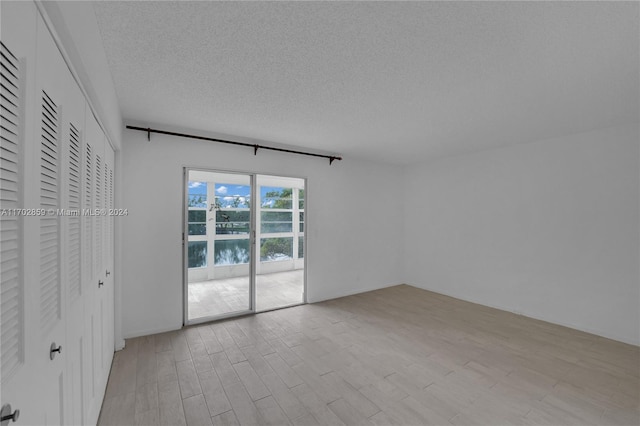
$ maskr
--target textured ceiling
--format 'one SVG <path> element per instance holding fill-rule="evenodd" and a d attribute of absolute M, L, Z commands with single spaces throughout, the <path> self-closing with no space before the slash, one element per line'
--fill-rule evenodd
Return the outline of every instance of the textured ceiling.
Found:
<path fill-rule="evenodd" d="M 228 134 L 391 163 L 403 164 L 639 121 L 639 3 L 581 2 L 410 2 L 97 2 L 94 6 L 124 120 Z"/>

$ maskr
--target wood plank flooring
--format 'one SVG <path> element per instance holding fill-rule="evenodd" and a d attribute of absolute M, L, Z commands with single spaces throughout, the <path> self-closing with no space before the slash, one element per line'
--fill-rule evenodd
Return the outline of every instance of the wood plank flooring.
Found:
<path fill-rule="evenodd" d="M 160 334 L 127 340 L 126 348 L 115 354 L 99 425 L 118 425 L 471 425 L 640 425 L 640 351 L 637 347 L 403 285 L 348 297 Z"/>

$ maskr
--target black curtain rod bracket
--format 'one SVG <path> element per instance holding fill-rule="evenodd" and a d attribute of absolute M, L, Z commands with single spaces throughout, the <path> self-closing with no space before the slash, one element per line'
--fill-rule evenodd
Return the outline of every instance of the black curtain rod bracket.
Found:
<path fill-rule="evenodd" d="M 254 155 L 257 155 L 258 149 L 262 149 L 295 154 L 329 159 L 330 166 L 335 160 L 342 160 L 342 156 L 336 156 L 319 154 L 308 152 L 274 147 L 227 140 L 189 134 L 161 130 L 127 125 L 127 129 L 142 131 L 146 132 L 148 140 L 149 142 L 151 133 L 154 133 L 187 138 L 241 146 L 252 147 L 254 150 Z"/>

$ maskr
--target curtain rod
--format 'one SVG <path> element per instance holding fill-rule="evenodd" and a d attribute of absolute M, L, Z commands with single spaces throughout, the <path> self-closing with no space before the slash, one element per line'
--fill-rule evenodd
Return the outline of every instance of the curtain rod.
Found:
<path fill-rule="evenodd" d="M 330 166 L 334 160 L 342 160 L 342 157 L 338 156 L 325 155 L 301 151 L 280 148 L 234 141 L 219 139 L 196 135 L 181 133 L 167 131 L 149 128 L 145 128 L 126 125 L 127 129 L 142 131 L 147 132 L 148 141 L 150 138 L 150 134 L 155 133 L 180 137 L 209 141 L 228 144 L 242 146 L 250 147 L 254 148 L 254 155 L 257 155 L 258 149 L 262 149 L 304 155 L 330 159 L 329 160 Z"/>

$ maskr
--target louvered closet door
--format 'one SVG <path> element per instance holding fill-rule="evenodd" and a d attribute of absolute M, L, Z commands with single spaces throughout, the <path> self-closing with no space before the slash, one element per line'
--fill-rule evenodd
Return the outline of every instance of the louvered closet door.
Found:
<path fill-rule="evenodd" d="M 66 300 L 66 371 L 65 416 L 68 424 L 80 425 L 86 423 L 86 408 L 84 404 L 85 377 L 90 369 L 90 363 L 85 355 L 89 349 L 84 334 L 85 301 L 86 291 L 83 287 L 82 276 L 83 272 L 82 255 L 85 245 L 82 238 L 83 234 L 81 210 L 83 206 L 85 168 L 84 170 L 85 100 L 72 75 L 67 73 L 65 83 L 64 116 L 62 133 L 63 145 L 62 155 L 63 161 L 63 199 L 67 201 L 62 205 L 69 213 L 61 218 L 65 276 Z"/>
<path fill-rule="evenodd" d="M 35 218 L 27 218 L 8 214 L 6 210 L 4 215 L 0 215 L 1 359 L 1 390 L 2 404 L 11 404 L 13 410 L 20 409 L 20 424 L 42 424 L 44 419 L 42 408 L 39 402 L 42 398 L 37 367 L 37 347 L 40 339 L 37 271 L 23 260 L 25 252 L 35 247 L 25 247 L 25 237 L 37 238 L 37 231 L 28 228 L 37 225 Z M 27 146 L 27 141 L 33 141 L 37 136 L 33 109 L 26 107 L 28 99 L 33 99 L 35 88 L 36 17 L 37 13 L 33 3 L 1 2 L 0 69 L 2 89 L 0 99 L 1 134 L 0 139 L 0 209 L 20 209 L 27 206 L 37 207 L 37 192 L 26 190 L 35 184 L 37 171 L 25 160 L 33 154 L 32 146 Z M 34 255 L 31 260 L 36 261 L 38 256 Z"/>
<path fill-rule="evenodd" d="M 38 351 L 43 394 L 41 402 L 45 411 L 45 424 L 65 424 L 64 411 L 64 396 L 67 392 L 66 359 L 69 349 L 66 343 L 66 323 L 67 275 L 68 269 L 65 256 L 63 232 L 64 223 L 56 211 L 66 206 L 67 202 L 64 198 L 64 177 L 65 151 L 68 141 L 64 131 L 65 76 L 68 71 L 42 19 L 38 17 L 36 73 L 36 116 L 39 124 L 38 131 L 36 156 L 33 160 L 38 166 L 38 207 L 45 211 L 46 215 L 37 217 L 38 248 L 29 250 L 37 255 L 37 261 L 31 264 L 38 267 L 39 275 L 37 282 L 39 286 L 39 324 L 41 335 Z M 51 349 L 61 347 L 61 351 L 51 355 Z"/>
<path fill-rule="evenodd" d="M 104 361 L 103 342 L 103 321 L 100 309 L 104 292 L 104 271 L 98 257 L 103 251 L 101 246 L 103 237 L 102 225 L 103 217 L 95 214 L 96 209 L 101 208 L 103 202 L 104 135 L 90 109 L 86 107 L 85 114 L 84 187 L 84 206 L 93 213 L 83 216 L 84 245 L 83 254 L 83 284 L 85 311 L 84 323 L 87 352 L 85 356 L 87 372 L 84 383 L 84 391 L 87 423 L 94 423 L 98 417 L 106 381 L 103 365 Z"/>
<path fill-rule="evenodd" d="M 113 352 L 113 279 L 105 280 L 107 268 L 112 269 L 113 223 L 103 214 L 95 215 L 95 208 L 108 209 L 113 204 L 113 153 L 105 149 L 105 137 L 84 99 L 33 2 L 0 2 L 1 29 L 0 164 L 0 205 L 1 361 L 1 402 L 20 410 L 19 425 L 96 424 L 104 394 Z"/>
<path fill-rule="evenodd" d="M 94 210 L 99 213 L 94 217 L 94 261 L 93 268 L 95 272 L 95 279 L 98 284 L 96 288 L 93 311 L 95 363 L 95 381 L 98 389 L 103 389 L 106 384 L 113 356 L 114 348 L 112 333 L 113 325 L 113 283 L 111 271 L 112 267 L 107 265 L 106 258 L 109 242 L 108 226 L 109 222 L 109 170 L 110 166 L 107 154 L 110 149 L 103 132 L 99 129 L 95 139 L 94 150 L 95 157 L 94 202 Z M 101 395 L 96 395 L 101 399 Z"/>
<path fill-rule="evenodd" d="M 103 322 L 103 345 L 102 349 L 104 354 L 103 361 L 103 375 L 108 376 L 115 347 L 114 336 L 114 276 L 113 272 L 114 266 L 114 221 L 117 220 L 117 216 L 113 216 L 114 212 L 114 163 L 115 157 L 114 152 L 107 140 L 105 138 L 104 155 L 104 172 L 103 203 L 108 216 L 104 216 L 103 231 L 104 231 L 103 246 L 103 269 L 105 272 L 104 285 L 101 289 Z"/>

